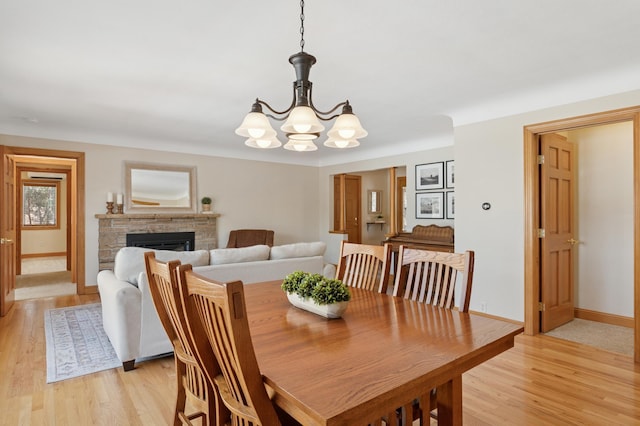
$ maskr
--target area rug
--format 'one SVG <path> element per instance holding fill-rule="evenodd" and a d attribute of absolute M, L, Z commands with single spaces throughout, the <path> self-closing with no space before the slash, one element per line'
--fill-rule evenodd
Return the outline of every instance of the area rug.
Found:
<path fill-rule="evenodd" d="M 630 356 L 633 356 L 633 328 L 624 327 L 581 319 L 576 318 L 568 323 L 544 334 L 551 336 L 587 345 Z"/>
<path fill-rule="evenodd" d="M 44 319 L 46 343 L 47 383 L 51 383 L 117 367 L 121 365 L 110 342 L 103 329 L 101 305 L 97 303 L 93 304 L 46 310 Z"/>

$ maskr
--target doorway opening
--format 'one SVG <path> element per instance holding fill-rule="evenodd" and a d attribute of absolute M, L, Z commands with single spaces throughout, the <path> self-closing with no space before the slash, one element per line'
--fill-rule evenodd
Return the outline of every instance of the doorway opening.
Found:
<path fill-rule="evenodd" d="M 2 148 L 5 164 L 11 164 L 13 176 L 13 187 L 17 187 L 19 179 L 17 175 L 18 169 L 25 170 L 38 170 L 42 172 L 55 170 L 68 176 L 68 191 L 66 203 L 68 209 L 66 222 L 68 230 L 65 234 L 66 244 L 64 251 L 66 267 L 71 276 L 71 282 L 76 284 L 76 294 L 85 294 L 85 237 L 84 153 L 80 152 L 5 146 Z M 21 245 L 24 241 L 18 233 L 14 238 L 16 242 L 10 245 L 5 245 L 4 256 L 16 263 L 12 268 L 14 272 L 11 277 L 2 276 L 2 288 L 7 291 L 2 291 L 0 303 L 3 313 L 7 312 L 15 299 L 15 279 L 18 268 L 22 268 L 22 262 L 18 263 L 18 252 L 22 255 Z M 23 213 L 18 211 L 23 201 L 16 192 L 15 195 L 7 194 L 6 202 L 2 203 L 1 208 L 3 216 L 12 218 L 14 229 L 20 229 L 19 222 Z"/>
<path fill-rule="evenodd" d="M 71 165 L 65 166 L 59 162 L 68 162 L 69 160 L 55 159 L 53 163 L 32 164 L 30 159 L 15 155 L 16 171 L 16 215 L 17 219 L 16 250 L 16 287 L 15 300 L 21 300 L 64 295 L 77 294 L 76 284 L 71 280 L 71 255 L 70 251 L 71 229 L 71 205 L 70 201 L 71 185 Z"/>
<path fill-rule="evenodd" d="M 539 140 L 541 135 L 566 131 L 588 127 L 629 121 L 633 123 L 633 203 L 634 207 L 633 220 L 633 255 L 634 321 L 634 360 L 640 363 L 640 263 L 638 259 L 640 253 L 640 107 L 623 109 L 525 126 L 524 130 L 525 236 L 525 333 L 531 335 L 540 333 L 540 320 L 539 301 L 541 277 L 539 268 L 540 264 L 540 239 L 538 233 L 540 218 L 540 179 L 538 165 L 538 156 Z"/>

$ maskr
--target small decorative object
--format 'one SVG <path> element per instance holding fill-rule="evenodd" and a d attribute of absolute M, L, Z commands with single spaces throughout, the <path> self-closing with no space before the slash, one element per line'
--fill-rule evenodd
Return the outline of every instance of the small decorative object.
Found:
<path fill-rule="evenodd" d="M 202 209 L 203 213 L 206 213 L 211 212 L 211 208 L 212 200 L 210 197 L 204 197 L 201 199 Z"/>
<path fill-rule="evenodd" d="M 375 223 L 385 223 L 384 216 L 382 215 L 378 215 L 375 220 Z"/>
<path fill-rule="evenodd" d="M 116 200 L 117 214 L 123 214 L 123 195 L 122 193 L 118 193 L 116 197 Z"/>
<path fill-rule="evenodd" d="M 313 274 L 300 271 L 296 271 L 285 277 L 281 287 L 287 294 L 288 299 L 292 305 L 297 307 L 327 318 L 340 318 L 346 309 L 351 296 L 348 286 L 347 286 L 339 280 L 326 278 L 320 274 Z"/>
<path fill-rule="evenodd" d="M 107 195 L 106 205 L 107 207 L 107 214 L 113 214 L 114 203 L 113 194 L 112 192 L 108 192 Z"/>

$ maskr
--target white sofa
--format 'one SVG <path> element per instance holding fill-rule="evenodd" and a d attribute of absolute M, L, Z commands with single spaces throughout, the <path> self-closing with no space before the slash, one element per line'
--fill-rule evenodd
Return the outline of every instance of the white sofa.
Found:
<path fill-rule="evenodd" d="M 218 281 L 241 280 L 245 284 L 282 279 L 290 273 L 299 270 L 315 273 L 322 273 L 331 278 L 335 277 L 335 266 L 330 264 L 325 265 L 323 256 L 326 249 L 325 242 L 291 244 L 271 247 L 265 245 L 240 248 L 205 250 L 186 252 L 156 250 L 134 247 L 125 247 L 119 250 L 116 256 L 113 270 L 103 270 L 98 273 L 97 282 L 101 299 L 104 329 L 126 371 L 133 369 L 135 360 L 172 352 L 173 348 L 160 321 L 152 300 L 144 264 L 144 251 L 155 251 L 157 260 L 166 261 L 177 259 L 184 264 L 192 264 L 195 272 Z"/>

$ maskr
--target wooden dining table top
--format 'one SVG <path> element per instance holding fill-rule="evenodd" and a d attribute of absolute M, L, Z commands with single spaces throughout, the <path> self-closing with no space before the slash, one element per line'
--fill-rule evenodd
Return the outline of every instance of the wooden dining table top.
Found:
<path fill-rule="evenodd" d="M 256 355 L 265 383 L 275 391 L 274 402 L 305 425 L 352 425 L 372 422 L 433 388 L 444 383 L 513 346 L 515 336 L 524 330 L 520 325 L 487 317 L 440 308 L 400 298 L 351 287 L 351 301 L 341 319 L 330 319 L 293 307 L 280 287 L 281 281 L 244 285 L 249 324 Z"/>

